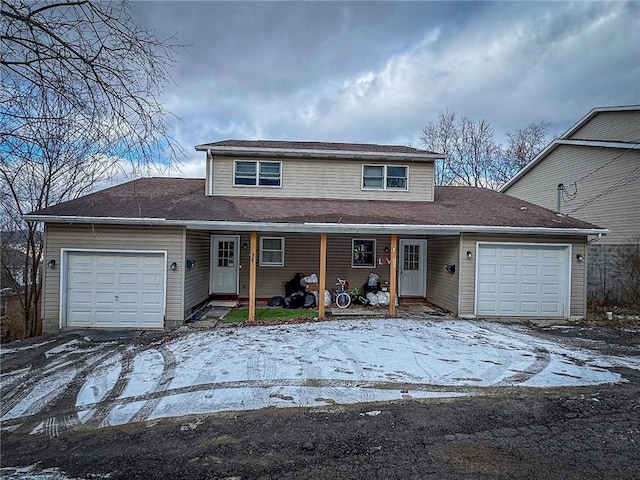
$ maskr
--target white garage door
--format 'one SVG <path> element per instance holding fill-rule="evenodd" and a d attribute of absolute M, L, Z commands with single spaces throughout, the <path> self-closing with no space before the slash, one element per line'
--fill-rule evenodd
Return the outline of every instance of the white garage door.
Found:
<path fill-rule="evenodd" d="M 66 258 L 66 326 L 74 327 L 162 328 L 164 326 L 165 286 L 165 255 L 161 253 L 81 252 L 68 252 Z"/>
<path fill-rule="evenodd" d="M 476 315 L 524 316 L 529 317 L 565 317 L 568 313 L 569 278 L 568 253 L 569 248 L 565 246 L 479 244 L 477 252 Z"/>

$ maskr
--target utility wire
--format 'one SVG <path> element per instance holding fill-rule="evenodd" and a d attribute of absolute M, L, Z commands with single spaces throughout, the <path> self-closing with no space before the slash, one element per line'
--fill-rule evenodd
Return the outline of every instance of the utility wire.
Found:
<path fill-rule="evenodd" d="M 640 167 L 637 167 L 624 179 L 620 181 L 608 188 L 602 192 L 587 200 L 566 214 L 570 215 L 583 208 L 591 204 L 597 200 L 622 187 L 632 182 L 640 177 Z"/>
<path fill-rule="evenodd" d="M 569 193 L 563 184 L 562 191 L 562 197 L 565 202 L 568 203 L 572 201 L 577 197 L 578 191 L 578 183 L 581 182 L 590 176 L 608 166 L 616 160 L 623 156 L 627 153 L 631 151 L 640 144 L 639 142 L 636 142 L 619 154 L 617 155 L 607 162 L 599 167 L 583 176 L 569 185 L 573 187 L 573 192 Z M 583 207 L 583 205 L 571 211 L 574 212 L 578 209 Z"/>

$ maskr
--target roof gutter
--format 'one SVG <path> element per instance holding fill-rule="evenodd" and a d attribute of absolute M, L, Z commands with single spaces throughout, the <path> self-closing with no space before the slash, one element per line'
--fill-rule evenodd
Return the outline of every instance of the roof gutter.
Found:
<path fill-rule="evenodd" d="M 337 223 L 316 223 L 312 222 L 298 223 L 256 222 L 213 221 L 191 220 L 173 220 L 162 218 L 81 217 L 68 216 L 24 215 L 23 219 L 27 221 L 40 221 L 52 223 L 66 223 L 135 225 L 178 226 L 194 230 L 228 230 L 244 232 L 258 231 L 267 232 L 303 233 L 388 234 L 396 233 L 411 234 L 456 235 L 462 233 L 501 234 L 554 235 L 565 236 L 606 235 L 610 230 L 598 228 L 570 228 L 524 227 L 469 225 L 427 225 L 399 224 L 359 224 Z"/>

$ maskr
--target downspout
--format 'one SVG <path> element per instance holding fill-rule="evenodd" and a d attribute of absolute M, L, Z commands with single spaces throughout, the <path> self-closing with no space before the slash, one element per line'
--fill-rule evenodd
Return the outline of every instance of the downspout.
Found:
<path fill-rule="evenodd" d="M 602 233 L 598 233 L 600 234 L 597 234 L 596 238 L 590 240 L 589 239 L 587 243 L 589 244 L 594 243 L 598 241 L 602 238 L 603 234 Z"/>
<path fill-rule="evenodd" d="M 556 215 L 561 215 L 561 205 L 562 193 L 564 189 L 564 186 L 561 182 L 557 187 L 557 198 Z"/>
<path fill-rule="evenodd" d="M 213 195 L 213 156 L 211 152 L 211 149 L 207 149 L 206 164 L 206 187 L 205 185 L 206 190 L 205 194 L 209 196 Z"/>

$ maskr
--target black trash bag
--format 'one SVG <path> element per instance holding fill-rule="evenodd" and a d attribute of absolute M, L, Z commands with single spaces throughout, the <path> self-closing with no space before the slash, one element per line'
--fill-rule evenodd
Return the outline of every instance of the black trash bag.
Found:
<path fill-rule="evenodd" d="M 299 291 L 292 294 L 284 298 L 284 308 L 295 309 L 300 308 L 304 305 L 305 301 L 305 294 Z"/>
<path fill-rule="evenodd" d="M 297 273 L 292 279 L 284 283 L 285 292 L 285 296 L 288 297 L 297 292 L 304 292 L 304 287 L 301 286 L 300 281 L 305 275 L 302 273 Z"/>
<path fill-rule="evenodd" d="M 308 293 L 305 295 L 303 307 L 306 308 L 311 308 L 316 306 L 316 298 L 314 294 L 312 293 Z"/>
<path fill-rule="evenodd" d="M 268 302 L 268 306 L 282 306 L 284 302 L 284 297 L 280 296 L 273 296 L 275 297 L 271 297 Z"/>

